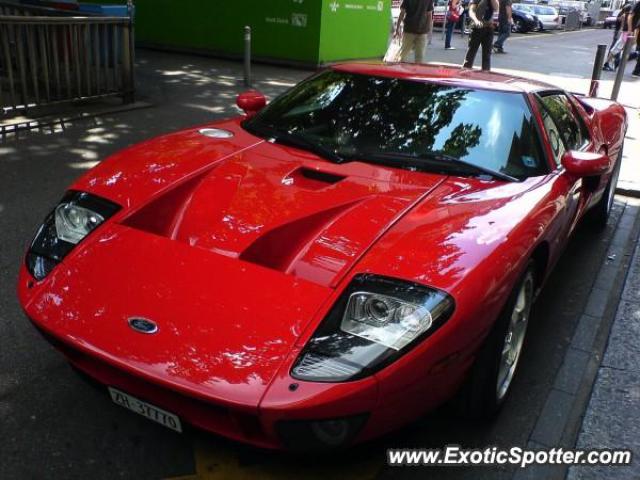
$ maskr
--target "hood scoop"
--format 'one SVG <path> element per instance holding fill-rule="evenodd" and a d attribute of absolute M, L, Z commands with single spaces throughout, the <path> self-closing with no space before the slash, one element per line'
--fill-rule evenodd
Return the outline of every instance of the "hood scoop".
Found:
<path fill-rule="evenodd" d="M 441 181 L 439 176 L 416 177 L 420 182 L 394 182 L 396 173 L 378 167 L 350 164 L 337 167 L 290 154 L 284 155 L 282 146 L 265 143 L 202 170 L 154 196 L 150 202 L 133 212 L 121 222 L 125 226 L 169 239 L 201 251 L 203 256 L 222 256 L 309 281 L 319 285 L 333 287 L 357 262 L 373 243 L 408 209 Z"/>
<path fill-rule="evenodd" d="M 172 189 L 155 199 L 127 218 L 123 220 L 122 224 L 127 226 L 133 228 L 173 239 L 175 239 L 180 225 L 180 221 L 186 209 L 190 203 L 192 195 L 204 178 L 210 173 L 212 169 L 206 169 L 206 170 L 179 184 Z"/>
<path fill-rule="evenodd" d="M 362 202 L 356 201 L 310 215 L 278 227 L 261 236 L 240 255 L 240 259 L 246 261 L 286 273 L 290 273 L 295 262 L 305 251 L 305 247 L 308 247 L 317 236 L 339 217 L 353 207 Z"/>

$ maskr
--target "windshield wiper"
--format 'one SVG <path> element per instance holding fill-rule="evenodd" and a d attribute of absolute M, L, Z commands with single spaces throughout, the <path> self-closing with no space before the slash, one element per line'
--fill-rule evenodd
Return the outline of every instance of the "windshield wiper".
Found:
<path fill-rule="evenodd" d="M 410 166 L 425 166 L 435 168 L 445 168 L 446 170 L 461 173 L 460 170 L 466 171 L 470 174 L 480 174 L 487 175 L 502 180 L 512 182 L 519 182 L 520 180 L 507 174 L 485 167 L 471 163 L 453 156 L 438 152 L 428 152 L 417 155 L 399 152 L 363 152 L 362 155 L 349 155 L 349 159 L 355 160 L 359 157 L 366 161 L 368 160 L 378 163 L 385 163 L 386 165 L 395 166 L 388 161 L 399 160 Z"/>
<path fill-rule="evenodd" d="M 312 152 L 326 159 L 335 163 L 344 163 L 345 159 L 340 154 L 328 147 L 322 145 L 300 135 L 264 125 L 251 125 L 249 128 L 272 141 Z"/>

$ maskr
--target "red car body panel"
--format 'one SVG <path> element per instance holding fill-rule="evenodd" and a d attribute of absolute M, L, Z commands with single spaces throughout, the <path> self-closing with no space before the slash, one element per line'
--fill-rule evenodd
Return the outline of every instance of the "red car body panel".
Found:
<path fill-rule="evenodd" d="M 73 364 L 101 382 L 124 390 L 177 414 L 193 425 L 263 447 L 282 448 L 275 428 L 279 420 L 336 418 L 368 412 L 369 418 L 356 440 L 372 438 L 407 422 L 451 397 L 464 379 L 478 349 L 530 258 L 535 258 L 545 277 L 557 260 L 573 229 L 586 210 L 601 198 L 610 173 L 595 183 L 572 177 L 550 161 L 550 174 L 515 183 L 421 173 L 358 162 L 335 165 L 307 152 L 267 142 L 245 132 L 238 119 L 207 125 L 233 132 L 231 139 L 215 139 L 200 135 L 198 127 L 148 141 L 118 153 L 86 174 L 71 187 L 116 202 L 124 208 L 74 249 L 46 279 L 37 283 L 23 266 L 17 289 L 25 313 L 67 356 Z M 297 356 L 346 286 L 356 274 L 371 272 L 444 290 L 456 300 L 454 315 L 430 337 L 377 373 L 362 380 L 334 384 L 296 381 L 288 374 Z M 551 86 L 513 77 L 435 66 L 351 64 L 333 67 L 351 72 L 519 92 L 528 97 Z M 623 108 L 609 101 L 578 98 L 575 105 L 592 135 L 588 151 L 606 151 L 613 161 L 618 158 L 627 125 Z M 161 326 L 156 335 L 143 336 L 129 328 L 126 319 L 133 316 L 152 318 Z M 552 158 L 544 130 L 540 127 L 548 158 Z M 533 115 L 542 123 L 532 100 Z"/>

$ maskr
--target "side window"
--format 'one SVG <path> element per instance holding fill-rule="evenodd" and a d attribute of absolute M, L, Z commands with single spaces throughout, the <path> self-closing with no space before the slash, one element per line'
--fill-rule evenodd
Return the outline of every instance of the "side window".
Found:
<path fill-rule="evenodd" d="M 538 100 L 539 107 L 546 132 L 548 136 L 556 165 L 560 165 L 563 154 L 565 153 L 567 149 L 557 124 L 551 116 L 549 110 L 544 105 L 542 101 Z"/>
<path fill-rule="evenodd" d="M 544 110 L 546 110 L 557 126 L 562 136 L 566 149 L 571 150 L 578 150 L 583 148 L 587 144 L 588 139 L 585 135 L 585 129 L 583 124 L 575 112 L 569 99 L 565 94 L 557 93 L 540 96 Z"/>

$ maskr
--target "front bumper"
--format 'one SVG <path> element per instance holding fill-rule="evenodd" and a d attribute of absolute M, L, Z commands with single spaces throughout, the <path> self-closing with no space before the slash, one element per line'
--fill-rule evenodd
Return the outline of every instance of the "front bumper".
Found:
<path fill-rule="evenodd" d="M 105 344 L 103 336 L 88 335 L 103 345 L 106 351 L 88 342 L 79 331 L 63 321 L 66 312 L 55 306 L 56 298 L 50 294 L 50 282 L 56 283 L 55 276 L 40 284 L 36 283 L 23 266 L 18 284 L 18 296 L 27 316 L 52 344 L 64 354 L 72 365 L 99 383 L 123 391 L 179 416 L 184 423 L 241 442 L 268 449 L 303 449 L 334 448 L 366 441 L 398 428 L 448 399 L 458 387 L 471 360 L 470 355 L 451 355 L 452 338 L 458 338 L 452 329 L 441 329 L 429 342 L 429 348 L 420 348 L 373 376 L 352 382 L 336 383 L 303 382 L 292 379 L 288 368 L 299 354 L 303 346 L 295 345 L 265 389 L 254 389 L 254 395 L 226 395 L 234 388 L 247 388 L 247 384 L 234 385 L 225 380 L 225 389 L 219 389 L 216 384 L 195 386 L 179 381 L 179 377 L 168 377 L 153 363 L 140 364 L 130 361 L 130 356 L 119 356 L 122 340 L 115 337 Z M 333 444 L 318 442 L 319 425 L 342 441 Z M 51 303 L 50 308 L 31 308 L 34 298 L 40 303 Z M 346 435 L 340 422 L 348 422 Z"/>
<path fill-rule="evenodd" d="M 359 411 L 360 407 L 366 407 L 365 397 L 371 398 L 376 389 L 373 381 L 365 383 L 362 395 L 358 394 L 359 399 L 347 398 L 338 398 L 328 402 L 323 402 L 319 411 L 317 401 L 305 406 L 304 401 L 292 406 L 290 415 L 282 405 L 275 409 L 258 409 L 226 404 L 220 401 L 198 398 L 128 372 L 84 351 L 78 345 L 73 345 L 56 337 L 32 320 L 34 325 L 47 341 L 63 354 L 72 366 L 101 385 L 114 387 L 177 415 L 186 423 L 194 427 L 244 443 L 267 449 L 314 450 L 347 446 L 360 440 L 369 416 L 367 412 Z M 333 440 L 326 435 L 326 431 L 332 432 L 331 427 L 335 433 Z M 325 385 L 326 391 L 333 389 L 334 385 Z M 357 409 L 349 414 L 345 413 L 356 405 Z M 333 411 L 335 415 L 326 415 Z M 330 427 L 322 429 L 323 425 Z"/>
<path fill-rule="evenodd" d="M 557 22 L 541 22 L 544 30 L 556 30 L 562 27 L 561 26 L 558 22 Z"/>

